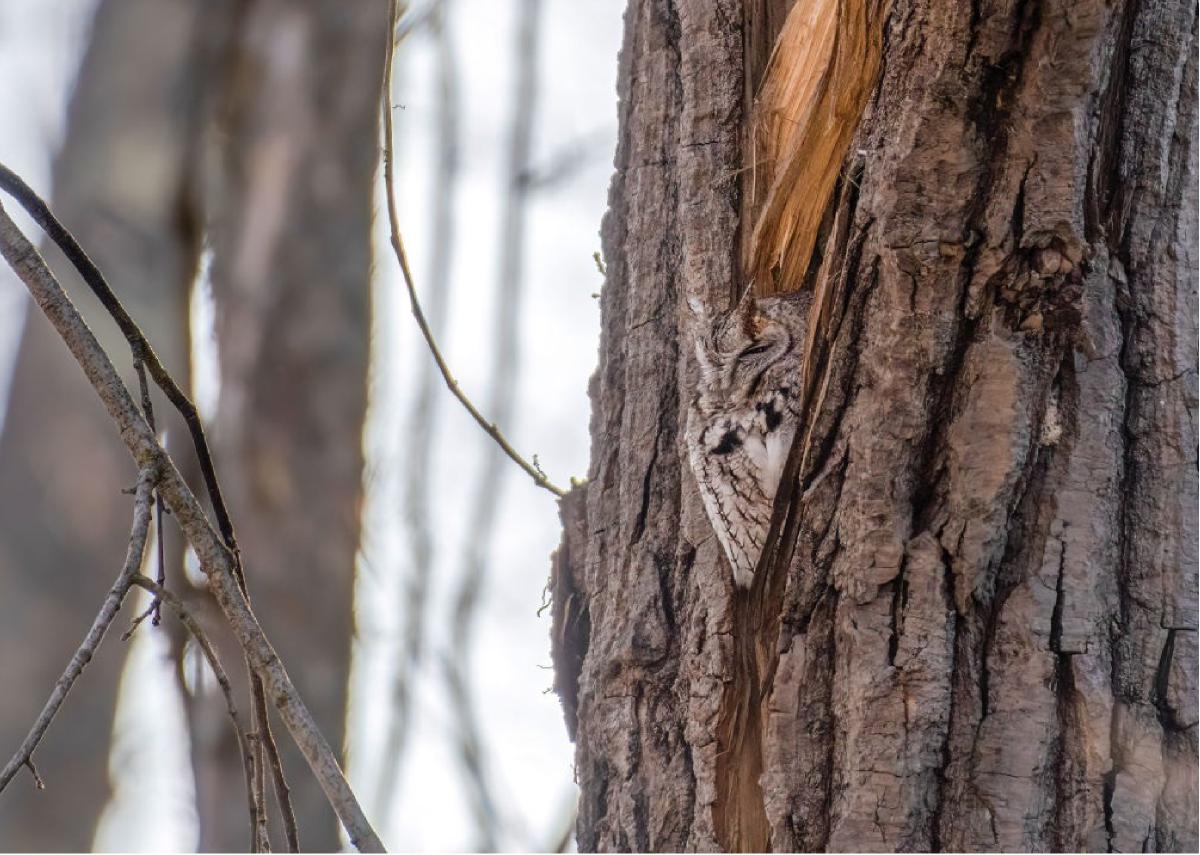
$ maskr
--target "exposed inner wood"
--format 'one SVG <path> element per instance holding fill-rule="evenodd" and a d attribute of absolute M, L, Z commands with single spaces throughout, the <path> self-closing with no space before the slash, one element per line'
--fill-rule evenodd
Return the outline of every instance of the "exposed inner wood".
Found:
<path fill-rule="evenodd" d="M 777 37 L 750 116 L 743 187 L 743 214 L 745 221 L 743 255 L 746 277 L 761 296 L 801 290 L 822 220 L 863 109 L 877 83 L 882 47 L 882 32 L 890 4 L 889 0 L 800 0 L 792 6 Z"/>

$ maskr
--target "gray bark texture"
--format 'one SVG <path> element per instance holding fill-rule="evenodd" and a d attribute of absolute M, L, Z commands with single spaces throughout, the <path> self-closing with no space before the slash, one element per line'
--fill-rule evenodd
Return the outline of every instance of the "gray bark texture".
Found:
<path fill-rule="evenodd" d="M 599 369 L 593 378 L 590 479 L 563 501 L 564 539 L 553 568 L 555 677 L 576 747 L 580 850 L 741 850 L 1194 851 L 1197 847 L 1197 191 L 1197 7 L 1181 0 L 981 0 L 968 4 L 894 0 L 883 29 L 883 71 L 852 142 L 817 251 L 833 280 L 832 309 L 811 367 L 825 392 L 807 415 L 812 449 L 802 470 L 794 452 L 776 502 L 774 534 L 750 592 L 738 591 L 702 508 L 683 447 L 684 416 L 697 378 L 682 297 L 699 293 L 718 309 L 740 288 L 738 234 L 748 75 L 763 65 L 763 14 L 781 18 L 781 3 L 734 0 L 629 0 L 619 76 L 620 138 L 603 237 L 606 265 Z"/>

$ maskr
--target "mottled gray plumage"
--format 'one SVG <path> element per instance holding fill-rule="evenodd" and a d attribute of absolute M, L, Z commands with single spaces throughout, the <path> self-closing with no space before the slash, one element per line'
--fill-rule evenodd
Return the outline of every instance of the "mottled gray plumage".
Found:
<path fill-rule="evenodd" d="M 805 297 L 745 299 L 732 312 L 713 318 L 695 301 L 689 301 L 693 312 L 695 347 L 701 372 L 697 392 L 690 407 L 685 435 L 691 467 L 698 483 L 706 512 L 730 563 L 736 584 L 749 588 L 769 528 L 773 501 L 798 422 L 800 402 L 800 371 L 809 298 Z"/>

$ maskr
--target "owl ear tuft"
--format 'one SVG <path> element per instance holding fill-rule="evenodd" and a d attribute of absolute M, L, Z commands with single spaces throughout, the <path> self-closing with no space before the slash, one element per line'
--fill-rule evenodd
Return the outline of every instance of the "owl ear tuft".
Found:
<path fill-rule="evenodd" d="M 697 295 L 688 295 L 686 299 L 687 311 L 691 318 L 691 330 L 697 362 L 705 374 L 711 373 L 714 369 L 714 362 L 710 351 L 712 331 L 710 317 L 703 302 Z"/>
<path fill-rule="evenodd" d="M 761 324 L 757 307 L 757 302 L 753 294 L 753 283 L 747 283 L 732 313 L 739 323 L 745 335 L 752 338 L 756 336 L 761 328 Z"/>
<path fill-rule="evenodd" d="M 700 366 L 703 373 L 708 374 L 714 370 L 714 366 L 706 347 L 704 339 L 702 335 L 696 335 L 694 338 L 694 348 L 697 361 Z"/>

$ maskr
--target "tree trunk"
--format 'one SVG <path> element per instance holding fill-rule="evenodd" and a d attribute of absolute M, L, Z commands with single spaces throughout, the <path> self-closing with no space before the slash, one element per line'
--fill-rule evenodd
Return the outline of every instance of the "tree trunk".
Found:
<path fill-rule="evenodd" d="M 262 0 L 238 7 L 225 41 L 224 78 L 215 82 L 216 144 L 206 182 L 221 386 L 213 432 L 215 452 L 243 556 L 250 595 L 263 624 L 328 741 L 339 748 L 343 742 L 353 628 L 352 601 L 363 485 L 362 437 L 367 401 L 373 189 L 378 157 L 378 109 L 388 23 L 386 3 L 345 4 L 337 0 L 305 4 Z M 220 694 L 211 691 L 196 697 L 191 708 L 202 848 L 222 851 L 244 848 L 247 837 L 242 763 L 226 723 Z M 336 818 L 290 737 L 275 726 L 304 850 L 335 851 L 339 846 Z M 222 660 L 233 673 L 243 671 L 231 644 Z M 208 609 L 216 608 L 203 587 L 198 598 Z"/>
<path fill-rule="evenodd" d="M 600 365 L 594 379 L 590 480 L 563 503 L 564 540 L 554 567 L 556 681 L 577 746 L 580 850 L 1193 850 L 1197 847 L 1196 188 L 1196 6 L 1178 0 L 936 3 L 901 0 L 856 24 L 877 29 L 881 70 L 855 124 L 804 278 L 760 290 L 820 289 L 814 343 L 798 382 L 812 390 L 775 504 L 771 536 L 750 591 L 736 589 L 689 469 L 682 427 L 698 379 L 685 298 L 722 310 L 741 289 L 747 228 L 749 102 L 789 3 L 730 0 L 630 0 L 619 74 L 621 132 L 603 237 L 606 263 Z"/>

